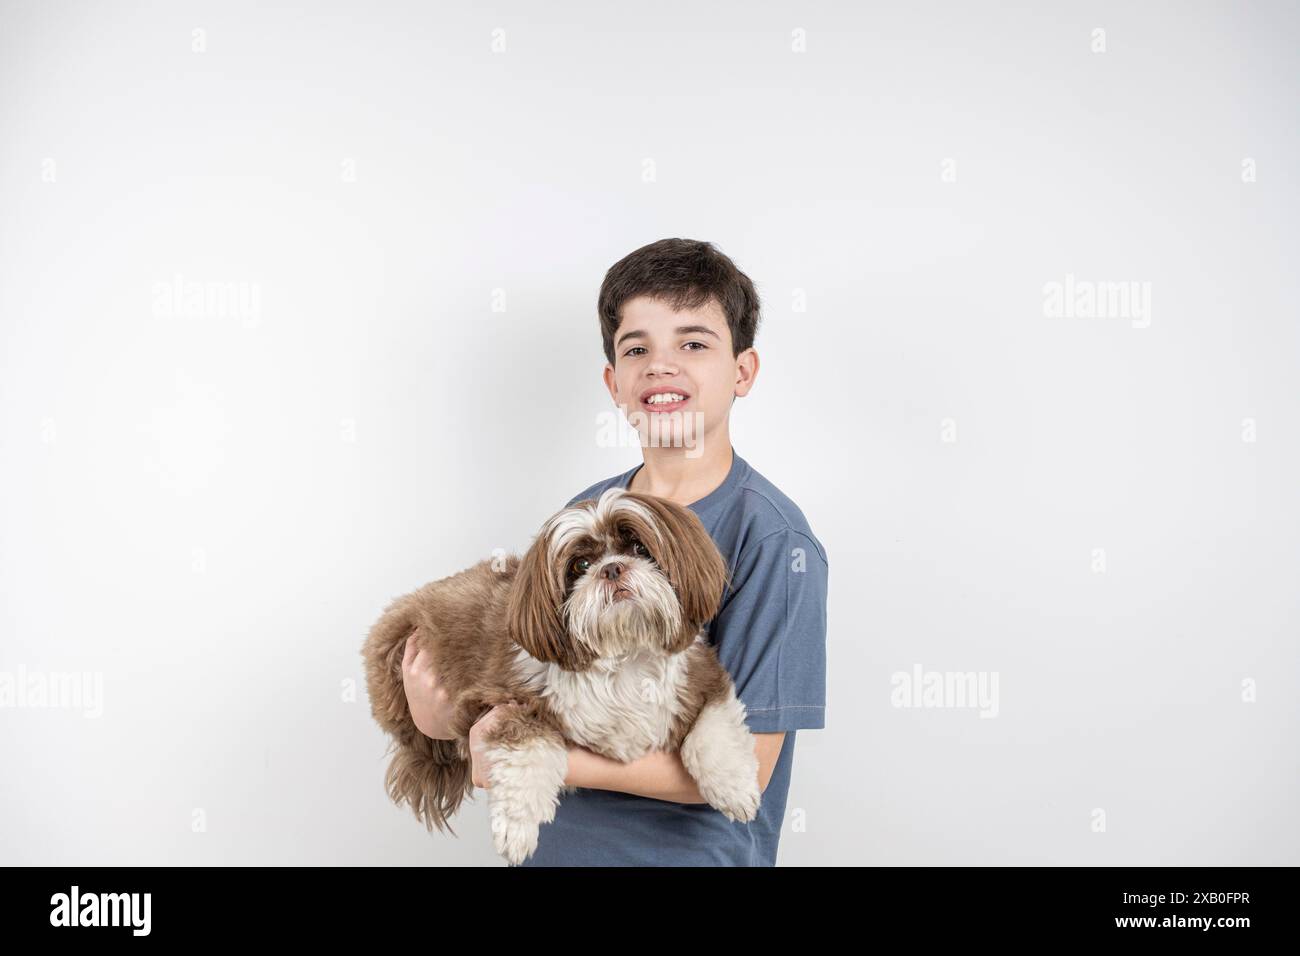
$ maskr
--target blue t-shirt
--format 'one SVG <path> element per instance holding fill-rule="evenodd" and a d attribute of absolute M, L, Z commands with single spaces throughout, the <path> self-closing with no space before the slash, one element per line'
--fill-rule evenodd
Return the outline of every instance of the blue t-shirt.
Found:
<path fill-rule="evenodd" d="M 786 731 L 783 745 L 755 820 L 735 823 L 706 803 L 684 804 L 589 787 L 562 794 L 554 821 L 540 825 L 538 848 L 523 866 L 774 866 L 785 812 L 797 730 L 825 727 L 827 555 L 798 507 L 731 449 L 732 466 L 721 486 L 691 505 L 728 564 L 732 579 L 717 616 L 706 631 L 746 708 L 748 728 L 755 733 Z M 639 467 L 585 489 L 567 504 L 595 497 L 611 486 L 627 488 Z"/>

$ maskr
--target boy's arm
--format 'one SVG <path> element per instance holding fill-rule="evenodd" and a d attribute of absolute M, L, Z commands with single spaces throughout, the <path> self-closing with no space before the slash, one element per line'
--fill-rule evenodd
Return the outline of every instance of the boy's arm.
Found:
<path fill-rule="evenodd" d="M 568 770 L 564 782 L 566 786 L 619 791 L 651 798 L 681 803 L 707 803 L 677 753 L 653 752 L 635 760 L 624 763 L 611 759 L 579 746 L 571 745 L 568 750 Z M 785 733 L 753 733 L 759 766 L 758 781 L 761 792 L 766 789 L 781 749 Z"/>

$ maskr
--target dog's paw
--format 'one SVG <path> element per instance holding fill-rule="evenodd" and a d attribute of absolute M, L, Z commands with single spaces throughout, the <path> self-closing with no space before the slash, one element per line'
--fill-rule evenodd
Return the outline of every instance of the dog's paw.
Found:
<path fill-rule="evenodd" d="M 519 865 L 536 851 L 539 834 L 539 823 L 520 812 L 518 807 L 512 807 L 508 799 L 492 798 L 490 802 L 490 815 L 494 849 L 512 865 Z"/>
<path fill-rule="evenodd" d="M 753 737 L 745 724 L 745 709 L 732 690 L 726 697 L 713 701 L 703 708 L 681 746 L 680 753 L 684 766 L 696 782 L 701 794 L 709 804 L 734 822 L 749 822 L 756 817 L 761 801 L 761 791 L 758 785 L 759 766 Z"/>
<path fill-rule="evenodd" d="M 736 783 L 729 785 L 719 782 L 699 784 L 699 788 L 708 803 L 734 822 L 748 823 L 756 817 L 761 801 L 761 792 L 755 779 L 744 783 Z"/>
<path fill-rule="evenodd" d="M 541 823 L 553 822 L 567 766 L 567 753 L 563 747 L 544 741 L 535 741 L 523 746 L 494 748 L 490 753 L 490 814 L 494 845 L 498 853 L 516 866 L 536 851 Z"/>

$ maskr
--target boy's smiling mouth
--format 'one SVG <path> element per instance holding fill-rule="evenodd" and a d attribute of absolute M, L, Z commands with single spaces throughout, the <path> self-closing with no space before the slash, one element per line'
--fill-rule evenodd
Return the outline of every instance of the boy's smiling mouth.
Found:
<path fill-rule="evenodd" d="M 690 394 L 681 388 L 666 386 L 658 386 L 648 389 L 640 394 L 640 400 L 642 407 L 653 412 L 667 412 L 681 409 L 690 399 Z"/>

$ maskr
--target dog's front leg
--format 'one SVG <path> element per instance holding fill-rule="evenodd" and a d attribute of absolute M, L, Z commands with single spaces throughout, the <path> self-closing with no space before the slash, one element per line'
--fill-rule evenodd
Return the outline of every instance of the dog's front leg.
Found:
<path fill-rule="evenodd" d="M 518 708 L 507 711 L 485 739 L 489 761 L 489 810 L 495 849 L 512 864 L 519 865 L 534 852 L 537 845 L 540 825 L 553 820 L 567 772 L 568 756 L 567 744 L 560 732 L 531 708 Z"/>
<path fill-rule="evenodd" d="M 681 760 L 706 801 L 733 821 L 748 822 L 756 816 L 762 798 L 758 783 L 759 768 L 754 739 L 745 722 L 745 707 L 730 688 L 725 696 L 717 697 L 702 708 L 680 747 Z"/>

